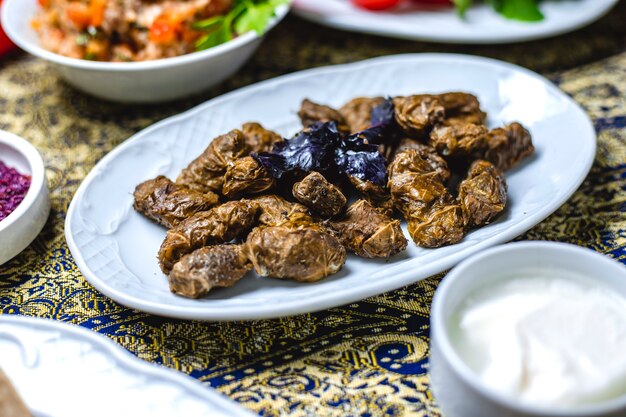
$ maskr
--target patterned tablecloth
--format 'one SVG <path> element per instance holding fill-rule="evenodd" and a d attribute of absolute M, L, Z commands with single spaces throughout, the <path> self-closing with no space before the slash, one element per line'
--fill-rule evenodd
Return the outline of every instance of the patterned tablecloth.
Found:
<path fill-rule="evenodd" d="M 207 323 L 165 319 L 125 308 L 97 292 L 81 275 L 66 245 L 63 230 L 67 207 L 80 182 L 99 159 L 138 130 L 226 91 L 295 70 L 397 53 L 442 51 L 485 55 L 513 62 L 545 74 L 582 105 L 592 117 L 599 135 L 598 154 L 590 175 L 575 195 L 555 214 L 520 238 L 571 242 L 585 246 L 626 262 L 626 31 L 626 5 L 623 1 L 610 15 L 582 31 L 552 39 L 507 46 L 467 46 L 439 45 L 386 39 L 326 29 L 291 16 L 275 29 L 253 59 L 232 79 L 209 93 L 184 101 L 156 106 L 125 106 L 98 101 L 63 84 L 45 62 L 23 55 L 0 62 L 0 128 L 24 136 L 40 150 L 46 163 L 52 201 L 52 213 L 42 233 L 26 251 L 0 268 L 0 312 L 49 318 L 74 323 L 106 335 L 137 356 L 185 372 L 262 415 L 319 416 L 441 416 L 429 389 L 428 366 L 429 306 L 440 276 L 382 295 L 318 313 L 255 322 Z"/>

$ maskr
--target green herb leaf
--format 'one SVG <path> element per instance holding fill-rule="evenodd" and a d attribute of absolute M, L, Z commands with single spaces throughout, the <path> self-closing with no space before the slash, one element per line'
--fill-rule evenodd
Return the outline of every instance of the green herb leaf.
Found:
<path fill-rule="evenodd" d="M 235 22 L 235 32 L 239 35 L 252 31 L 262 34 L 274 13 L 274 7 L 269 4 L 262 4 L 257 6 L 248 8 Z"/>
<path fill-rule="evenodd" d="M 493 7 L 500 14 L 509 19 L 529 22 L 540 21 L 544 18 L 538 6 L 538 0 L 484 0 L 485 3 Z M 464 18 L 466 10 L 472 5 L 473 0 L 452 0 L 455 5 L 460 16 Z"/>
<path fill-rule="evenodd" d="M 196 22 L 192 26 L 193 29 L 207 31 L 210 32 L 200 38 L 196 43 L 196 50 L 203 50 L 227 42 L 233 38 L 233 34 L 240 35 L 252 31 L 262 34 L 265 30 L 271 19 L 274 16 L 276 8 L 291 1 L 289 0 L 235 0 L 233 7 L 225 16 L 218 16 Z"/>
<path fill-rule="evenodd" d="M 232 38 L 232 34 L 230 26 L 231 25 L 223 24 L 221 26 L 209 33 L 203 36 L 196 42 L 195 46 L 198 51 L 207 49 L 221 44 L 230 41 Z"/>
<path fill-rule="evenodd" d="M 275 8 L 277 8 L 282 5 L 288 4 L 291 1 L 289 0 L 268 0 L 268 3 L 271 5 Z"/>
<path fill-rule="evenodd" d="M 215 16 L 210 18 L 196 22 L 192 24 L 192 28 L 196 30 L 208 30 L 213 29 L 222 24 L 223 24 L 225 17 L 223 16 Z"/>
<path fill-rule="evenodd" d="M 242 1 L 236 2 L 234 6 L 231 10 L 226 16 L 226 18 L 225 18 L 227 22 L 231 23 L 241 15 L 246 12 L 247 8 L 253 6 L 248 0 L 244 0 Z"/>
<path fill-rule="evenodd" d="M 466 10 L 472 5 L 472 0 L 453 0 L 453 2 L 456 7 L 457 11 L 461 17 L 464 17 L 465 15 Z"/>
<path fill-rule="evenodd" d="M 501 0 L 496 10 L 506 18 L 516 20 L 529 22 L 540 21 L 544 19 L 543 15 L 539 9 L 537 2 L 537 0 Z"/>

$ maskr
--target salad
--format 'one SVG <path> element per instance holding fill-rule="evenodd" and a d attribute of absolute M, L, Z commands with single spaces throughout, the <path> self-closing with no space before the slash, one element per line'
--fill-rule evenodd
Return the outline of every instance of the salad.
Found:
<path fill-rule="evenodd" d="M 123 62 L 152 60 L 177 56 L 217 46 L 249 31 L 264 32 L 277 7 L 289 0 L 39 0 L 41 10 L 32 23 L 39 36 L 41 45 L 50 51 L 73 58 L 102 61 Z"/>
<path fill-rule="evenodd" d="M 483 2 L 493 7 L 499 13 L 506 18 L 515 20 L 532 22 L 543 20 L 543 15 L 538 6 L 539 0 L 483 0 Z M 460 16 L 463 17 L 468 8 L 474 4 L 475 0 L 350 0 L 357 6 L 370 10 L 384 10 L 393 8 L 406 1 L 422 4 L 455 6 Z"/>

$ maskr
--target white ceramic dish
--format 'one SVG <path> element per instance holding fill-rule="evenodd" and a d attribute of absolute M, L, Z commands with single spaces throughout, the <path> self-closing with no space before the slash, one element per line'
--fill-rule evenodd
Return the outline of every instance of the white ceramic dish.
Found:
<path fill-rule="evenodd" d="M 15 386 L 21 397 L 36 417 L 74 417 L 146 416 L 161 417 L 184 416 L 229 417 L 254 415 L 235 403 L 185 374 L 140 360 L 105 337 L 81 327 L 51 320 L 17 316 L 1 315 L 0 320 L 0 365 Z"/>
<path fill-rule="evenodd" d="M 123 102 L 154 102 L 165 101 L 183 97 L 198 93 L 222 81 L 234 73 L 243 65 L 259 46 L 263 38 L 254 32 L 249 32 L 226 43 L 206 50 L 177 57 L 151 61 L 124 63 L 98 62 L 69 58 L 46 50 L 39 46 L 38 35 L 32 27 L 31 22 L 39 7 L 37 0 L 5 0 L 2 5 L 1 19 L 4 30 L 11 40 L 25 51 L 51 62 L 66 81 L 80 90 L 101 98 Z M 288 12 L 289 6 L 285 5 L 280 7 L 267 30 L 271 30 Z"/>
<path fill-rule="evenodd" d="M 31 175 L 31 184 L 24 199 L 12 213 L 0 222 L 0 265 L 8 261 L 25 249 L 36 237 L 42 229 L 48 217 L 50 208 L 49 193 L 45 175 L 44 163 L 38 151 L 27 141 L 11 133 L 0 130 L 0 160 L 10 167 L 14 168 L 22 174 Z"/>
<path fill-rule="evenodd" d="M 504 19 L 491 8 L 485 5 L 477 5 L 469 9 L 466 20 L 461 20 L 453 8 L 431 8 L 414 6 L 408 9 L 389 12 L 372 12 L 361 9 L 351 4 L 350 0 L 295 0 L 293 12 L 302 17 L 324 25 L 346 30 L 406 39 L 450 43 L 477 44 L 490 44 L 528 41 L 557 35 L 578 29 L 598 19 L 608 12 L 619 0 L 555 0 L 542 2 L 541 9 L 546 17 L 543 21 L 534 23 L 524 23 Z"/>
<path fill-rule="evenodd" d="M 575 408 L 552 410 L 541 407 L 527 405 L 489 389 L 461 358 L 452 344 L 447 324 L 463 300 L 475 290 L 499 281 L 514 271 L 535 267 L 563 271 L 562 278 L 580 275 L 595 279 L 599 284 L 626 296 L 626 267 L 620 263 L 591 250 L 568 244 L 548 242 L 518 242 L 491 248 L 474 256 L 455 267 L 445 278 L 435 294 L 431 311 L 431 352 L 429 360 L 432 386 L 436 399 L 447 417 L 617 417 L 626 415 L 626 396 L 593 405 L 582 405 Z"/>
<path fill-rule="evenodd" d="M 563 204 L 585 178 L 595 155 L 595 132 L 587 116 L 571 99 L 542 77 L 522 68 L 495 60 L 459 55 L 417 54 L 384 57 L 352 64 L 310 70 L 277 78 L 224 95 L 183 114 L 152 126 L 125 142 L 100 161 L 80 186 L 70 205 L 66 221 L 67 242 L 80 270 L 96 288 L 122 304 L 155 314 L 191 319 L 227 320 L 268 318 L 315 311 L 351 302 L 403 286 L 447 269 L 468 256 L 489 246 L 510 240 L 542 220 Z M 399 95 L 463 90 L 476 93 L 489 114 L 489 124 L 497 126 L 517 119 L 530 128 L 537 153 L 507 175 L 510 206 L 495 223 L 470 233 L 458 244 L 433 250 L 419 248 L 410 242 L 407 251 L 389 260 L 368 260 L 350 256 L 343 271 L 317 283 L 307 284 L 258 277 L 251 273 L 232 288 L 214 291 L 201 300 L 190 300 L 170 294 L 166 278 L 157 266 L 156 253 L 167 231 L 132 210 L 132 192 L 138 183 L 162 173 L 174 179 L 181 169 L 202 152 L 212 138 L 251 120 L 256 120 L 288 137 L 301 127 L 296 112 L 304 97 L 337 107 L 353 97 L 367 95 Z"/>

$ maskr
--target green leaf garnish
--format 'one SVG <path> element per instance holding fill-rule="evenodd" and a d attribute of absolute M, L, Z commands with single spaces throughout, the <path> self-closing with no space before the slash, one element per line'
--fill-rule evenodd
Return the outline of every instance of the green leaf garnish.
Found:
<path fill-rule="evenodd" d="M 196 22 L 192 24 L 192 28 L 196 30 L 209 30 L 215 28 L 220 25 L 224 23 L 225 16 L 216 16 L 200 21 Z"/>
<path fill-rule="evenodd" d="M 484 0 L 485 3 L 490 5 L 501 15 L 509 19 L 530 22 L 541 21 L 544 17 L 538 6 L 538 0 Z M 472 5 L 472 0 L 452 0 L 455 5 L 460 16 L 464 18 L 466 10 Z"/>
<path fill-rule="evenodd" d="M 209 32 L 202 36 L 196 43 L 196 50 L 203 50 L 226 42 L 232 39 L 234 35 L 240 35 L 252 31 L 261 34 L 265 31 L 271 19 L 275 14 L 276 8 L 291 1 L 289 0 L 235 0 L 234 6 L 229 13 L 224 16 L 216 16 L 211 18 L 196 22 L 192 25 L 192 29 L 205 31 Z"/>
<path fill-rule="evenodd" d="M 204 50 L 221 44 L 230 41 L 232 38 L 232 34 L 231 30 L 230 25 L 222 24 L 215 29 L 211 32 L 204 35 L 196 42 L 196 50 Z"/>
<path fill-rule="evenodd" d="M 235 32 L 238 34 L 243 34 L 252 31 L 262 34 L 269 22 L 269 21 L 274 14 L 274 7 L 269 4 L 265 4 L 250 8 L 249 8 L 239 17 L 235 23 Z"/>
<path fill-rule="evenodd" d="M 472 5 L 472 0 L 453 0 L 453 2 L 456 7 L 457 11 L 461 17 L 464 17 L 465 15 L 466 10 Z"/>
<path fill-rule="evenodd" d="M 540 11 L 536 0 L 502 0 L 499 12 L 501 14 L 505 17 L 511 19 L 530 22 L 543 20 L 543 15 Z"/>

